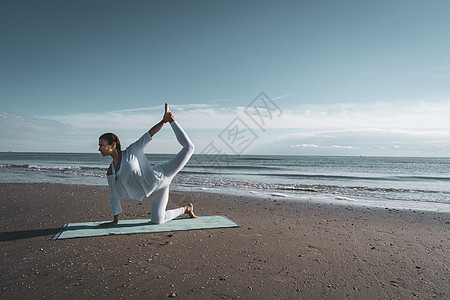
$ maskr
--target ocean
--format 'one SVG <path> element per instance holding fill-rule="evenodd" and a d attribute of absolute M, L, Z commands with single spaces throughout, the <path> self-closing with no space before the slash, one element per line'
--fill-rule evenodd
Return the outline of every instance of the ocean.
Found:
<path fill-rule="evenodd" d="M 428 211 L 450 212 L 450 158 L 375 157 L 292 156 L 274 155 L 225 155 L 219 156 L 195 154 L 174 180 L 170 190 L 218 193 L 239 196 L 252 196 L 273 201 L 301 201 L 322 204 L 374 207 Z M 93 153 L 86 154 L 78 153 L 0 153 L 0 183 L 52 183 L 90 185 L 107 185 L 106 171 L 112 159 Z M 152 165 L 163 163 L 173 156 L 169 154 L 147 154 L 147 158 Z"/>

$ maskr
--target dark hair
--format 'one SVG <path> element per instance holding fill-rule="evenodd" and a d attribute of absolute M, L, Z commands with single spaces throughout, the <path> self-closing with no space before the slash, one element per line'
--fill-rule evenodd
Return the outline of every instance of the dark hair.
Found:
<path fill-rule="evenodd" d="M 107 141 L 108 145 L 112 145 L 115 141 L 116 145 L 116 149 L 120 152 L 121 150 L 121 146 L 120 141 L 118 137 L 118 136 L 113 133 L 103 133 L 99 138 L 99 140 L 102 139 L 106 141 Z"/>

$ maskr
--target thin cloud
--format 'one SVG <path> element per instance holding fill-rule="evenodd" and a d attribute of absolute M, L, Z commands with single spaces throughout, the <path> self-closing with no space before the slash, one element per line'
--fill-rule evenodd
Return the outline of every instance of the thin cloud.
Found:
<path fill-rule="evenodd" d="M 106 113 L 122 113 L 135 112 L 146 111 L 161 110 L 161 105 L 157 106 L 147 107 L 139 108 L 125 109 L 113 111 L 109 111 Z"/>
<path fill-rule="evenodd" d="M 342 138 L 342 137 L 354 135 L 361 136 L 389 136 L 387 135 L 395 136 L 424 137 L 428 139 L 433 138 L 450 138 L 450 131 L 440 130 L 410 130 L 391 128 L 393 129 L 377 128 L 359 128 L 355 129 L 336 130 L 322 131 L 316 131 L 296 133 L 289 134 L 277 137 L 276 140 L 279 141 L 296 139 L 303 138 L 311 138 L 334 139 Z"/>
<path fill-rule="evenodd" d="M 68 124 L 77 128 L 90 129 L 122 128 L 125 129 L 142 129 L 153 125 L 161 120 L 163 113 L 163 106 L 156 110 L 147 111 L 144 109 L 132 109 L 126 110 L 105 112 L 62 115 L 50 116 L 48 119 Z M 176 119 L 182 122 L 184 128 L 189 129 L 211 129 L 215 128 L 218 129 L 225 128 L 234 118 L 237 114 L 236 109 L 224 108 L 216 108 L 201 104 L 199 105 L 171 105 L 170 108 L 174 112 Z"/>
<path fill-rule="evenodd" d="M 344 149 L 353 149 L 353 147 L 351 146 L 333 145 L 325 145 L 307 144 L 298 144 L 294 145 L 290 145 L 291 148 L 299 148 L 297 147 L 304 148 L 327 148 Z"/>
<path fill-rule="evenodd" d="M 2 129 L 0 132 L 0 139 L 3 141 L 0 145 L 0 151 L 29 151 L 33 152 L 48 151 L 52 152 L 64 150 L 74 152 L 81 151 L 79 146 L 83 144 L 84 139 L 84 135 L 71 126 L 54 120 L 50 120 L 42 118 L 12 114 L 0 111 L 0 126 Z"/>
<path fill-rule="evenodd" d="M 308 153 L 333 154 L 345 155 L 375 153 L 394 153 L 417 155 L 450 155 L 450 102 L 422 102 L 409 103 L 378 103 L 367 105 L 344 103 L 333 105 L 301 105 L 289 110 L 279 105 L 283 112 L 281 116 L 266 120 L 264 131 L 245 114 L 242 107 L 224 107 L 217 104 L 202 104 L 170 105 L 176 118 L 189 133 L 198 138 L 197 143 L 200 150 L 217 137 L 237 116 L 249 127 L 257 131 L 259 138 L 249 149 L 252 153 L 269 151 L 273 154 L 294 153 L 303 153 L 302 149 L 311 149 Z M 136 137 L 136 132 L 146 130 L 162 119 L 163 105 L 134 108 L 106 112 L 29 117 L 0 113 L 0 119 L 3 130 L 1 136 L 6 144 L 22 145 L 29 141 L 43 144 L 41 151 L 56 149 L 63 143 L 57 140 L 64 140 L 67 133 L 78 141 L 84 141 L 85 149 L 92 149 L 91 141 L 97 139 L 97 134 L 108 131 L 117 132 L 124 141 L 133 141 Z M 9 146 L 4 146 L 3 150 L 8 151 Z M 284 95 L 276 98 L 288 97 Z M 165 146 L 161 145 L 162 152 Z"/>
<path fill-rule="evenodd" d="M 287 95 L 282 95 L 280 96 L 269 98 L 273 101 L 280 100 L 285 98 L 293 96 L 295 94 L 285 94 Z"/>
<path fill-rule="evenodd" d="M 135 108 L 125 109 L 113 111 L 109 111 L 106 113 L 126 113 L 137 112 L 154 111 L 158 111 L 160 112 L 164 110 L 164 105 L 157 105 L 155 106 L 145 107 L 139 108 Z M 181 111 L 183 110 L 196 109 L 203 108 L 207 108 L 211 107 L 211 105 L 205 104 L 185 104 L 181 105 L 173 104 L 168 107 L 171 109 L 176 109 Z"/>

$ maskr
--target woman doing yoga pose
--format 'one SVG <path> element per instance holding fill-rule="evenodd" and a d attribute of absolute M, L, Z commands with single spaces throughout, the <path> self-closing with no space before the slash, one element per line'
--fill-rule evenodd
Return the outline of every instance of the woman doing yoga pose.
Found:
<path fill-rule="evenodd" d="M 166 211 L 169 195 L 169 185 L 174 177 L 186 164 L 190 158 L 194 150 L 194 145 L 175 119 L 166 102 L 165 107 L 165 112 L 162 120 L 154 126 L 138 140 L 129 146 L 126 150 L 122 151 L 119 139 L 114 133 L 106 133 L 99 137 L 99 150 L 103 156 L 111 156 L 113 160 L 107 172 L 107 176 L 109 188 L 109 198 L 114 220 L 100 225 L 114 225 L 118 223 L 119 215 L 122 211 L 120 200 L 128 198 L 140 201 L 151 195 L 151 203 L 150 208 L 151 222 L 155 224 L 161 224 L 171 220 L 185 213 L 192 218 L 197 218 L 193 211 L 193 204 L 191 203 L 183 207 Z M 177 141 L 181 144 L 182 148 L 171 160 L 163 164 L 152 167 L 148 161 L 144 153 L 144 148 L 152 139 L 152 137 L 168 122 L 169 122 L 175 134 Z"/>

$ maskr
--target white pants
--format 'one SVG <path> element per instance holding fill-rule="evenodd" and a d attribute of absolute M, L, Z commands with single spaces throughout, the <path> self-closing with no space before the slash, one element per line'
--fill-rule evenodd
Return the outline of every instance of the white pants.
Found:
<path fill-rule="evenodd" d="M 176 136 L 177 140 L 183 148 L 182 148 L 178 154 L 169 161 L 160 165 L 159 165 L 163 171 L 164 178 L 159 186 L 150 196 L 151 205 L 150 203 L 151 223 L 157 224 L 161 224 L 171 220 L 179 216 L 184 213 L 184 207 L 166 211 L 169 197 L 169 185 L 174 177 L 186 164 L 194 152 L 194 146 L 193 144 L 187 135 L 177 122 L 172 122 L 170 124 Z"/>

